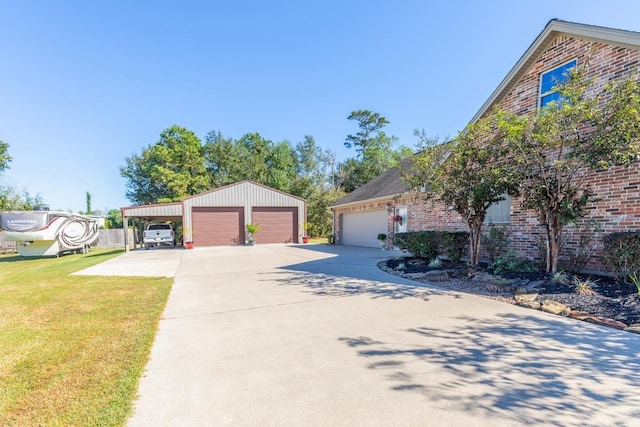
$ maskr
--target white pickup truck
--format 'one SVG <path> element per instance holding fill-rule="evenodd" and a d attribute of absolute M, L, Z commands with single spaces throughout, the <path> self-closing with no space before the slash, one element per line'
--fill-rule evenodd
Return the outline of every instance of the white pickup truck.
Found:
<path fill-rule="evenodd" d="M 146 231 L 145 229 L 143 232 L 143 242 L 146 249 L 157 246 L 164 245 L 169 245 L 175 248 L 175 234 L 170 224 L 160 223 L 148 224 Z"/>

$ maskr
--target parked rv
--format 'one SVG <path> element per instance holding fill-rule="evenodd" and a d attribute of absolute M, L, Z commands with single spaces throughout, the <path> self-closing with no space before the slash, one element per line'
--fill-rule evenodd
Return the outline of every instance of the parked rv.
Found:
<path fill-rule="evenodd" d="M 17 211 L 1 212 L 0 217 L 0 225 L 5 241 L 16 241 L 18 253 L 23 256 L 57 256 L 62 253 L 75 252 L 86 253 L 98 237 L 98 227 L 95 220 L 87 216 L 63 212 L 57 212 L 45 210 L 38 210 L 34 211 Z"/>

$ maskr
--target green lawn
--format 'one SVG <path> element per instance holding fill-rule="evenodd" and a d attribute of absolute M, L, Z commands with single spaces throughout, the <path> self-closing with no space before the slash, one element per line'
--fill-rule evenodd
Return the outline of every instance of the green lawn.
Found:
<path fill-rule="evenodd" d="M 311 237 L 309 240 L 309 244 L 328 244 L 328 239 L 325 237 Z"/>
<path fill-rule="evenodd" d="M 24 259 L 17 255 L 0 255 L 0 425 L 18 426 L 123 425 L 131 412 L 138 382 L 147 360 L 160 317 L 165 306 L 173 280 L 166 278 L 150 278 L 75 276 L 69 274 L 121 254 L 120 250 L 96 250 L 86 255 L 69 255 L 58 258 Z"/>

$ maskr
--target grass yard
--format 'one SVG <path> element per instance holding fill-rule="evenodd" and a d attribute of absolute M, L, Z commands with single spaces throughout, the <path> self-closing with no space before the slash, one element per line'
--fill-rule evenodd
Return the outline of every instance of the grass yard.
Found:
<path fill-rule="evenodd" d="M 84 255 L 69 255 L 58 258 L 24 259 L 17 255 L 0 255 L 0 426 L 68 426 L 72 425 L 119 426 L 124 424 L 131 412 L 139 379 L 146 363 L 161 314 L 165 306 L 173 279 L 159 278 L 73 276 L 69 274 L 121 254 L 120 250 L 96 250 Z"/>
<path fill-rule="evenodd" d="M 327 237 L 311 237 L 309 240 L 309 244 L 328 244 L 328 240 Z"/>

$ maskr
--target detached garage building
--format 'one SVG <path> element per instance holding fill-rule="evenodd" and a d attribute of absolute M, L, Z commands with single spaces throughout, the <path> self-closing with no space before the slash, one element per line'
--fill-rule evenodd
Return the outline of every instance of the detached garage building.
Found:
<path fill-rule="evenodd" d="M 128 218 L 134 217 L 157 218 L 166 219 L 167 208 L 171 206 L 171 213 L 183 222 L 183 238 L 185 242 L 193 242 L 195 247 L 231 245 L 244 245 L 247 239 L 246 225 L 250 223 L 259 224 L 261 230 L 253 236 L 256 243 L 299 243 L 303 234 L 303 226 L 306 220 L 306 204 L 305 200 L 252 181 L 243 181 L 186 198 L 182 202 L 163 205 L 150 205 L 122 208 L 123 221 L 128 224 Z"/>

